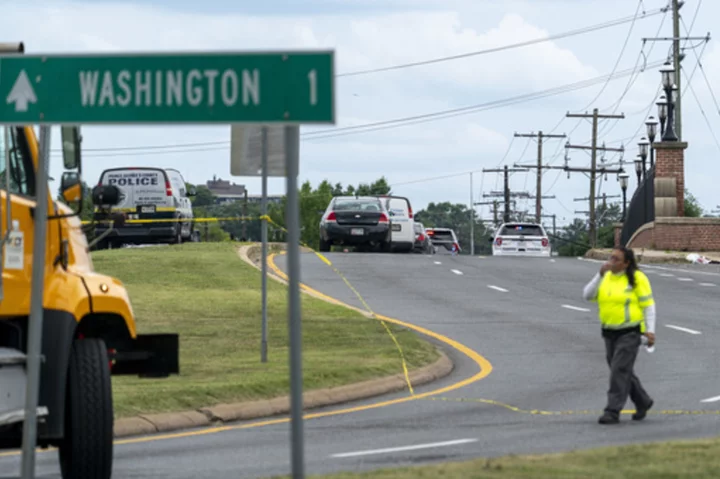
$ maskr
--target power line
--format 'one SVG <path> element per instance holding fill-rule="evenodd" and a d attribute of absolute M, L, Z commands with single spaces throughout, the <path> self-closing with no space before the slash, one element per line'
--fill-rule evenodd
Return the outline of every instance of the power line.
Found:
<path fill-rule="evenodd" d="M 565 93 L 589 87 L 604 81 L 610 74 L 536 92 L 469 106 L 400 118 L 335 129 L 328 132 L 310 132 L 300 135 L 309 140 L 316 139 L 322 139 L 359 133 L 363 133 L 446 119 L 503 107 Z M 215 142 L 192 143 L 169 145 L 151 145 L 151 149 L 187 148 L 206 145 L 210 143 L 218 145 L 222 144 L 229 145 L 231 141 Z M 142 154 L 137 150 L 130 150 L 138 153 L 85 155 L 89 157 L 124 156 L 130 155 L 134 156 Z M 628 69 L 615 73 L 614 80 L 632 74 L 632 70 Z M 115 151 L 129 151 L 124 148 L 142 148 L 140 147 L 116 147 L 101 149 L 106 152 Z M 204 149 L 172 151 L 172 153 L 211 151 L 220 148 L 210 148 Z M 648 66 L 660 66 L 664 62 L 660 60 Z M 319 136 L 309 136 L 317 133 Z M 148 151 L 143 154 L 152 154 Z M 52 153 L 58 153 L 57 149 Z M 142 149 L 149 149 L 147 146 Z"/>
<path fill-rule="evenodd" d="M 338 77 L 345 77 L 376 73 L 413 67 L 460 59 L 508 50 L 531 45 L 587 33 L 597 30 L 608 28 L 630 22 L 635 22 L 638 17 L 637 13 L 632 16 L 606 22 L 599 24 L 545 37 L 517 43 L 471 52 L 432 59 L 395 65 L 392 66 L 349 72 L 336 75 Z M 660 8 L 643 13 L 643 18 L 647 18 L 664 12 L 666 8 Z"/>

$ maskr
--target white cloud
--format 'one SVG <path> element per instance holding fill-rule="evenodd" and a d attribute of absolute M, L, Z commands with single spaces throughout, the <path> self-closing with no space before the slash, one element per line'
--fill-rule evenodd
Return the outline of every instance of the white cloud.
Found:
<path fill-rule="evenodd" d="M 554 34 L 571 28 L 567 19 L 549 17 L 549 9 L 534 2 L 491 5 L 481 12 L 475 0 L 445 2 L 425 0 L 421 3 L 394 0 L 392 13 L 381 13 L 381 1 L 368 11 L 361 9 L 346 13 L 329 9 L 326 14 L 293 16 L 277 12 L 266 16 L 237 13 L 186 13 L 144 4 L 50 1 L 3 5 L 0 28 L 6 39 L 24 39 L 28 52 L 133 51 L 336 48 L 337 72 L 379 67 L 480 50 Z M 566 84 L 608 73 L 623 43 L 627 27 L 571 39 L 534 45 L 489 55 L 366 76 L 337 78 L 338 127 L 384 120 L 477 104 Z M 308 177 L 314 184 L 326 177 L 344 184 L 371 181 L 383 174 L 394 183 L 496 166 L 507 148 L 513 131 L 549 131 L 567 111 L 575 111 L 594 98 L 602 85 L 590 89 L 477 114 L 382 131 L 302 143 L 301 181 Z M 189 181 L 200 183 L 216 175 L 229 179 L 229 150 L 210 150 L 161 155 L 94 157 L 88 152 L 84 167 L 88 181 L 95 181 L 103 168 L 123 164 L 177 166 Z M 85 128 L 86 148 L 190 143 L 229 140 L 229 127 L 115 128 Z M 644 118 L 640 113 L 648 104 L 660 78 L 656 70 L 646 72 L 635 82 L 618 111 L 627 114 L 604 140 L 620 139 L 633 133 Z M 468 201 L 467 179 L 460 177 L 400 187 L 419 204 L 435 201 Z M 698 138 L 687 154 L 708 157 L 707 148 L 715 148 L 702 118 L 686 106 L 686 123 Z M 587 179 L 579 174 L 568 180 L 562 176 L 552 191 L 569 209 L 573 209 L 572 197 L 587 196 Z M 603 6 L 585 6 L 577 23 L 584 25 L 633 13 L 636 5 L 615 4 L 617 13 L 608 14 Z M 705 66 L 713 86 L 720 80 L 720 53 L 713 42 L 706 53 Z M 627 85 L 627 78 L 610 83 L 595 106 L 610 107 Z M 633 67 L 641 37 L 654 35 L 636 29 L 619 69 Z M 705 110 L 717 126 L 717 117 L 699 71 L 693 83 L 706 103 Z M 521 157 L 525 142 L 516 141 L 507 162 L 534 158 L 534 145 Z M 513 179 L 513 188 L 534 190 L 534 180 L 523 174 Z M 591 137 L 587 121 L 572 135 L 573 143 L 583 143 Z M 270 180 L 271 192 L 284 192 L 284 180 Z M 259 191 L 259 179 L 238 178 L 254 191 Z M 51 174 L 59 179 L 60 160 L 55 156 Z M 557 132 L 569 131 L 577 120 L 566 120 Z M 711 191 L 702 186 L 695 192 L 702 201 Z M 702 24 L 711 14 L 700 15 L 695 31 L 706 28 Z M 27 29 L 27 18 L 32 18 L 43 28 Z M 550 199 L 545 207 L 568 214 Z M 554 183 L 555 172 L 546 175 L 545 186 Z M 694 66 L 694 55 L 687 52 L 687 68 Z M 555 144 L 545 148 L 546 156 L 555 151 Z M 416 11 L 396 12 L 402 5 Z M 660 18 L 648 22 L 654 31 Z M 60 146 L 57 132 L 52 145 Z M 485 187 L 496 175 L 487 175 Z M 695 102 L 689 94 L 684 105 Z M 578 164 L 586 159 L 576 154 Z"/>

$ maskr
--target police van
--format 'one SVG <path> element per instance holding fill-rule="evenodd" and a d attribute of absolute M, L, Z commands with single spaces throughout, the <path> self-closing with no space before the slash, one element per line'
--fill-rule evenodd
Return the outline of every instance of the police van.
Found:
<path fill-rule="evenodd" d="M 385 202 L 386 208 L 389 212 L 391 225 L 391 249 L 395 251 L 412 252 L 415 244 L 415 235 L 413 213 L 412 207 L 408 198 L 399 196 L 387 195 L 383 195 L 378 197 Z"/>
<path fill-rule="evenodd" d="M 140 167 L 122 167 L 103 170 L 98 185 L 116 185 L 120 191 L 120 202 L 107 213 L 96 210 L 93 217 L 97 222 L 95 229 L 95 237 L 106 235 L 98 243 L 99 249 L 126 244 L 169 243 L 179 244 L 192 238 L 194 224 L 193 217 L 192 204 L 189 197 L 195 195 L 194 188 L 187 189 L 184 178 L 178 170 L 170 168 Z M 119 227 L 103 222 L 107 217 L 118 213 L 122 214 L 125 220 L 154 220 L 138 222 L 126 222 Z"/>

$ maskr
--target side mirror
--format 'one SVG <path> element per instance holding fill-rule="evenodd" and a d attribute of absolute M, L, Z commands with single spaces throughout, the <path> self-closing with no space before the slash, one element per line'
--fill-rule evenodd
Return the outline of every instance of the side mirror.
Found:
<path fill-rule="evenodd" d="M 82 200 L 82 186 L 80 180 L 80 175 L 76 172 L 63 172 L 61 179 L 61 190 L 63 199 L 68 203 L 78 202 Z"/>
<path fill-rule="evenodd" d="M 92 193 L 92 201 L 93 205 L 103 207 L 114 206 L 120 203 L 121 191 L 116 185 L 98 185 L 93 188 Z"/>
<path fill-rule="evenodd" d="M 192 197 L 197 195 L 197 192 L 195 187 L 191 185 L 188 187 L 186 194 L 188 197 Z"/>
<path fill-rule="evenodd" d="M 80 165 L 81 159 L 81 146 L 80 148 L 81 139 L 78 127 L 68 126 L 62 126 L 61 131 L 62 149 L 63 153 L 64 169 L 71 170 L 77 169 Z"/>

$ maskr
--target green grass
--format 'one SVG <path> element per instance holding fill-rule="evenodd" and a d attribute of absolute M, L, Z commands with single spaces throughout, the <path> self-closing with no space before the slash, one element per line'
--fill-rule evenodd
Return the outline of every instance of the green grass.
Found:
<path fill-rule="evenodd" d="M 382 470 L 363 473 L 346 473 L 309 477 L 331 479 L 356 479 L 363 478 L 386 479 L 548 479 L 609 479 L 622 478 L 645 479 L 677 479 L 681 478 L 714 479 L 720 477 L 720 438 L 715 439 L 667 442 L 594 449 L 558 454 L 530 456 L 509 456 L 496 459 L 485 459 L 436 465 Z"/>
<path fill-rule="evenodd" d="M 138 333 L 177 332 L 180 336 L 180 375 L 162 379 L 145 379 L 123 376 L 112 377 L 116 418 L 144 413 L 184 410 L 230 402 L 277 397 L 289 393 L 287 316 L 287 287 L 268 279 L 268 363 L 260 362 L 261 320 L 261 273 L 240 259 L 233 243 L 190 243 L 174 247 L 133 248 L 93 252 L 92 257 L 96 271 L 119 278 L 128 290 L 137 320 Z M 380 323 L 356 312 L 303 294 L 303 373 L 305 390 L 336 386 L 403 372 L 396 346 Z M 409 367 L 416 368 L 433 362 L 439 357 L 434 347 L 411 331 L 389 325 L 400 342 Z"/>

